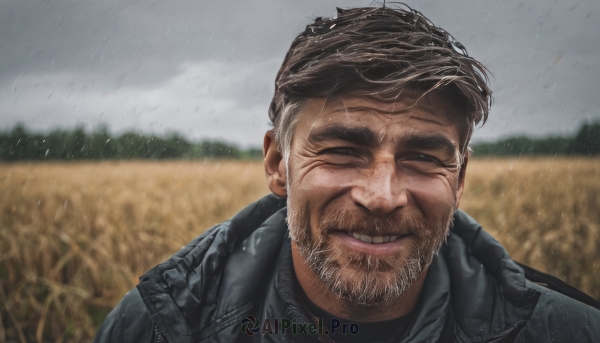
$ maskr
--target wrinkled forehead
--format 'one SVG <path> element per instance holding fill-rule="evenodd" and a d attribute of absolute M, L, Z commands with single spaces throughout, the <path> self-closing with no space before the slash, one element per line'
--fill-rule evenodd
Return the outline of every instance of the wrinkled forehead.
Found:
<path fill-rule="evenodd" d="M 314 98 L 306 102 L 301 111 L 302 121 L 309 122 L 311 126 L 320 125 L 325 125 L 334 121 L 379 121 L 381 125 L 401 124 L 410 121 L 415 122 L 428 122 L 442 126 L 459 128 L 461 120 L 467 118 L 461 102 L 450 93 L 440 90 L 436 90 L 428 92 L 421 92 L 410 89 L 405 89 L 392 101 L 384 101 L 373 96 L 348 92 L 338 95 L 325 98 Z"/>

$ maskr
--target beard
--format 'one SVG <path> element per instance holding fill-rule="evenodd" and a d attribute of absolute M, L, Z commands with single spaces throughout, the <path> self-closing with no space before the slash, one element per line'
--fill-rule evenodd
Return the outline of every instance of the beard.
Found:
<path fill-rule="evenodd" d="M 437 223 L 428 226 L 422 216 L 409 216 L 395 212 L 385 216 L 375 216 L 361 209 L 329 209 L 323 212 L 314 234 L 311 232 L 309 207 L 307 202 L 295 198 L 290 191 L 287 202 L 290 236 L 298 248 L 301 255 L 310 267 L 334 294 L 354 305 L 368 307 L 378 306 L 391 303 L 402 295 L 428 267 L 446 239 L 454 210 L 453 206 L 445 209 Z M 393 255 L 385 258 L 352 251 L 340 251 L 332 246 L 330 241 L 331 233 L 340 230 L 348 232 L 359 232 L 370 236 L 381 235 L 396 235 L 404 239 L 410 239 L 415 243 L 408 245 L 405 255 L 400 251 Z"/>

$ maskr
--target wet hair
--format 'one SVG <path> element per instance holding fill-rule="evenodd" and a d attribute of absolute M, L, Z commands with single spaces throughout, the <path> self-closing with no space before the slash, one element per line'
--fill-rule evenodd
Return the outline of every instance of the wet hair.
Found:
<path fill-rule="evenodd" d="M 405 5 L 395 8 L 369 8 L 337 9 L 337 18 L 318 18 L 293 40 L 275 80 L 275 92 L 269 110 L 269 116 L 273 124 L 275 137 L 287 166 L 292 138 L 297 116 L 306 100 L 313 98 L 328 97 L 350 91 L 358 96 L 366 96 L 382 102 L 394 102 L 406 87 L 424 93 L 439 89 L 447 91 L 464 114 L 464 118 L 459 118 L 459 126 L 461 157 L 467 152 L 467 147 L 475 125 L 486 122 L 492 100 L 491 91 L 488 87 L 488 72 L 483 64 L 469 56 L 464 46 L 455 40 L 453 36 L 441 28 L 437 27 L 421 13 Z"/>

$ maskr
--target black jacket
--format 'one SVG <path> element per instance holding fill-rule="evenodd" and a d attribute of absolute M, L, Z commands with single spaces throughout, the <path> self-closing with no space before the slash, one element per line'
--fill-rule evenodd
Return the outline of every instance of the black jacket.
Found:
<path fill-rule="evenodd" d="M 242 321 L 250 315 L 256 318 L 286 318 L 299 324 L 312 322 L 294 293 L 290 246 L 286 222 L 285 201 L 270 195 L 250 205 L 231 219 L 209 229 L 165 262 L 155 267 L 140 278 L 140 284 L 125 296 L 118 306 L 111 312 L 98 332 L 94 342 L 160 342 L 181 343 L 204 342 L 314 342 L 329 340 L 326 335 L 294 335 L 288 330 L 285 335 L 255 334 L 251 336 L 242 332 Z M 593 300 L 551 277 L 543 280 L 543 274 L 527 268 L 528 275 L 545 283 L 547 288 L 530 281 L 523 269 L 507 255 L 505 249 L 464 212 L 456 211 L 451 234 L 430 267 L 410 329 L 397 333 L 392 341 L 415 342 L 600 342 L 600 313 Z M 580 300 L 579 302 L 549 288 L 569 293 Z"/>

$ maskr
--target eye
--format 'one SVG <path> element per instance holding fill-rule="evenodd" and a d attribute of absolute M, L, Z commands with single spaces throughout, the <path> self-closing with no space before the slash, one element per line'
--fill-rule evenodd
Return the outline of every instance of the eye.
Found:
<path fill-rule="evenodd" d="M 354 156 L 359 154 L 354 150 L 355 149 L 344 147 L 338 147 L 336 148 L 330 148 L 325 150 L 324 153 L 331 154 L 339 155 Z"/>
<path fill-rule="evenodd" d="M 431 163 L 440 164 L 439 160 L 436 158 L 429 155 L 423 154 L 417 154 L 408 158 L 408 160 L 411 160 L 419 162 L 427 163 Z"/>
<path fill-rule="evenodd" d="M 353 166 L 360 162 L 364 160 L 364 157 L 360 150 L 350 147 L 331 147 L 323 150 L 320 154 L 322 159 L 327 163 L 332 165 L 336 165 Z"/>
<path fill-rule="evenodd" d="M 404 156 L 399 162 L 399 164 L 415 171 L 426 172 L 430 172 L 438 169 L 442 164 L 439 159 L 427 154 L 423 154 L 417 153 Z"/>

